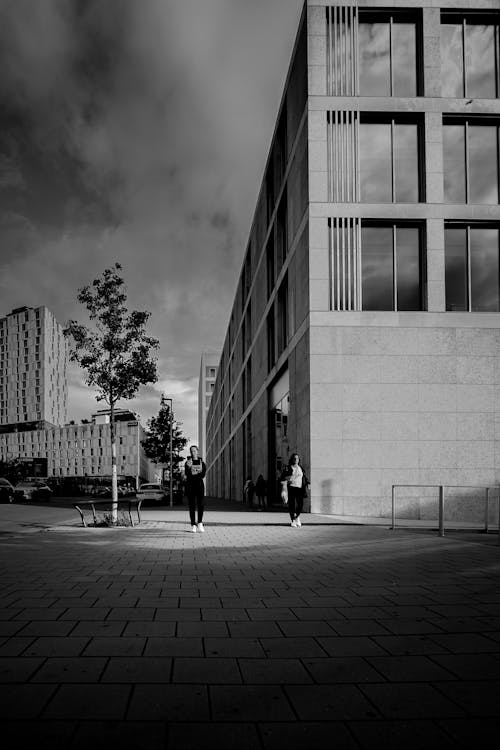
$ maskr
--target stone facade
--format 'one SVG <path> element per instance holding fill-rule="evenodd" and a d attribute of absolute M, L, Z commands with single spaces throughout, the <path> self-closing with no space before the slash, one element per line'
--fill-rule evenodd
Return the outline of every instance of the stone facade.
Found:
<path fill-rule="evenodd" d="M 392 485 L 495 485 L 499 480 L 500 398 L 500 318 L 497 305 L 481 311 L 471 303 L 471 263 L 475 260 L 468 255 L 469 311 L 450 308 L 446 286 L 452 282 L 446 259 L 446 230 L 457 226 L 468 232 L 469 252 L 471 228 L 500 228 L 498 196 L 491 200 L 452 202 L 445 194 L 446 126 L 459 123 L 497 125 L 500 121 L 499 96 L 451 96 L 443 93 L 442 24 L 473 23 L 475 32 L 489 23 L 498 37 L 500 2 L 496 0 L 440 2 L 429 0 L 378 3 L 371 20 L 398 23 L 414 19 L 416 59 L 414 96 L 360 94 L 361 24 L 373 3 L 311 0 L 305 6 L 222 357 L 208 420 L 209 487 L 213 494 L 238 497 L 244 476 L 265 473 L 272 487 L 281 462 L 290 451 L 299 451 L 312 478 L 311 511 L 355 515 L 389 515 Z M 420 270 L 418 305 L 399 308 L 396 270 L 393 309 L 367 309 L 370 287 L 367 279 L 365 227 L 417 230 Z M 389 124 L 394 145 L 397 125 L 413 124 L 418 142 L 418 198 L 398 200 L 396 180 L 411 177 L 411 168 L 399 173 L 392 145 L 392 196 L 380 203 L 366 198 L 362 128 L 369 123 Z M 399 491 L 398 512 L 414 517 L 435 516 L 436 489 L 420 487 Z M 482 515 L 481 490 L 448 489 L 448 514 Z M 285 195 L 288 243 L 278 273 L 269 279 L 269 239 L 273 234 L 279 251 L 278 222 Z M 288 287 L 286 341 L 284 345 L 268 319 L 279 303 L 279 291 L 285 277 Z M 271 189 L 283 116 L 287 122 L 285 164 L 277 198 Z M 278 413 L 270 401 L 276 381 L 288 370 L 289 403 L 280 402 Z M 268 354 L 273 336 L 278 342 L 274 358 Z M 308 142 L 301 158 L 303 137 Z"/>

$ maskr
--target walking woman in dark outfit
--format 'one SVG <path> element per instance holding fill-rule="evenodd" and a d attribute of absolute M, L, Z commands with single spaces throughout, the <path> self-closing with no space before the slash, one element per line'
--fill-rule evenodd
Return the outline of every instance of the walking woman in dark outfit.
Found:
<path fill-rule="evenodd" d="M 198 447 L 194 445 L 190 447 L 190 455 L 185 464 L 186 488 L 186 494 L 188 498 L 191 527 L 191 532 L 204 532 L 203 522 L 204 504 L 204 479 L 206 472 L 206 465 L 198 455 Z M 197 513 L 197 524 L 196 521 L 196 511 Z"/>
<path fill-rule="evenodd" d="M 307 488 L 309 485 L 309 481 L 303 468 L 300 463 L 300 456 L 296 453 L 292 453 L 290 457 L 288 465 L 283 471 L 281 477 L 281 481 L 287 483 L 288 502 L 288 506 L 292 527 L 301 527 L 300 515 L 302 511 Z"/>

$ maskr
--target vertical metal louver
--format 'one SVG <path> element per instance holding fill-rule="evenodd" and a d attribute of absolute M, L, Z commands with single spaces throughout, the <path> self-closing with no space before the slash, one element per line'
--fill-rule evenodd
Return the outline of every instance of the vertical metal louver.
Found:
<path fill-rule="evenodd" d="M 328 111 L 327 116 L 327 139 L 328 201 L 333 202 L 359 202 L 359 111 Z"/>
<path fill-rule="evenodd" d="M 361 227 L 359 218 L 348 217 L 328 219 L 330 274 L 330 309 L 334 311 L 354 311 L 362 309 L 361 292 Z"/>
<path fill-rule="evenodd" d="M 351 2 L 341 6 L 331 6 L 326 8 L 327 38 L 327 96 L 356 96 L 359 90 L 357 53 L 358 45 L 358 17 L 357 0 Z"/>

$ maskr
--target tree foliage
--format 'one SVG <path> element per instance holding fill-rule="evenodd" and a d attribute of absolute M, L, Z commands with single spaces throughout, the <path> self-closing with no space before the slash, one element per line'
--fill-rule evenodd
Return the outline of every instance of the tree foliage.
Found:
<path fill-rule="evenodd" d="M 172 450 L 173 478 L 180 479 L 182 473 L 179 465 L 184 459 L 180 454 L 188 442 L 182 431 L 182 423 L 176 420 L 166 399 L 162 397 L 158 414 L 147 421 L 146 436 L 141 443 L 147 457 L 156 464 L 165 464 L 170 465 L 170 428 L 172 424 Z"/>
<path fill-rule="evenodd" d="M 89 327 L 70 319 L 63 334 L 71 339 L 70 360 L 79 364 L 86 373 L 85 383 L 97 390 L 97 400 L 104 400 L 113 408 L 119 400 L 133 399 L 141 385 L 157 382 L 157 365 L 150 355 L 152 349 L 157 349 L 160 342 L 146 334 L 145 327 L 150 316 L 149 312 L 133 311 L 129 313 L 125 305 L 127 298 L 124 287 L 124 281 L 118 273 L 122 267 L 117 262 L 113 268 L 106 269 L 102 276 L 80 290 L 77 297 L 78 301 L 86 307 L 93 326 Z"/>
<path fill-rule="evenodd" d="M 113 267 L 105 270 L 101 277 L 79 290 L 77 300 L 85 306 L 91 323 L 90 327 L 70 319 L 63 333 L 70 341 L 70 360 L 79 364 L 85 373 L 85 383 L 97 391 L 97 401 L 103 400 L 110 406 L 110 435 L 112 451 L 112 482 L 113 518 L 117 518 L 117 500 L 116 441 L 114 421 L 114 408 L 119 401 L 133 399 L 141 385 L 157 382 L 157 364 L 150 354 L 159 347 L 159 342 L 146 334 L 146 324 L 150 317 L 150 312 L 133 310 L 129 312 L 126 306 L 127 299 L 124 280 L 119 273 L 123 268 L 117 262 Z"/>

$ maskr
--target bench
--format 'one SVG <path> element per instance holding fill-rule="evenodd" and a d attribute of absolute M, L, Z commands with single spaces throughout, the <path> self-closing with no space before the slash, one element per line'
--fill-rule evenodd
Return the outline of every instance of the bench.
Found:
<path fill-rule="evenodd" d="M 94 499 L 90 500 L 83 500 L 73 504 L 73 507 L 77 510 L 80 515 L 83 527 L 87 527 L 87 524 L 85 520 L 84 510 L 90 508 L 92 513 L 94 524 L 97 524 L 97 520 L 96 507 L 102 506 L 106 506 L 111 510 L 113 503 L 111 499 Z M 135 497 L 129 497 L 125 498 L 117 498 L 118 507 L 126 505 L 131 525 L 134 526 L 134 523 L 132 515 L 132 509 L 135 508 L 138 519 L 138 523 L 141 523 L 141 512 L 142 499 Z"/>

